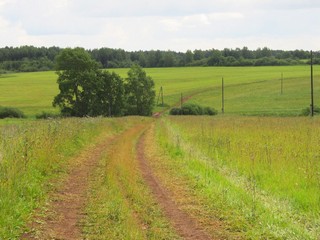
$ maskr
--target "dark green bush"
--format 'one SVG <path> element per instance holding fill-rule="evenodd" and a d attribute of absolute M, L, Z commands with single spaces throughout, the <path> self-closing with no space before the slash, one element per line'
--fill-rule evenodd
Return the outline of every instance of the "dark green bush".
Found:
<path fill-rule="evenodd" d="M 216 109 L 208 107 L 204 107 L 203 110 L 203 115 L 217 115 L 218 113 L 218 111 Z"/>
<path fill-rule="evenodd" d="M 24 113 L 20 110 L 16 108 L 8 107 L 1 107 L 0 105 L 0 119 L 9 118 L 24 118 L 26 117 Z"/>
<path fill-rule="evenodd" d="M 182 106 L 182 111 L 183 115 L 202 115 L 203 113 L 203 108 L 200 106 L 196 104 L 191 103 L 187 103 Z"/>
<path fill-rule="evenodd" d="M 48 119 L 57 118 L 61 117 L 61 114 L 46 112 L 43 111 L 42 113 L 36 115 L 36 119 Z"/>
<path fill-rule="evenodd" d="M 311 111 L 310 107 L 308 107 L 302 110 L 300 115 L 303 116 L 307 116 L 311 115 Z M 315 114 L 320 114 L 320 107 L 315 106 L 314 109 L 314 114 L 317 115 Z"/>
<path fill-rule="evenodd" d="M 169 113 L 171 115 L 216 115 L 217 113 L 218 112 L 214 109 L 209 107 L 203 107 L 196 104 L 191 103 L 187 103 L 182 106 L 182 108 L 172 108 Z"/>
<path fill-rule="evenodd" d="M 169 113 L 171 115 L 181 115 L 181 108 L 172 108 Z"/>

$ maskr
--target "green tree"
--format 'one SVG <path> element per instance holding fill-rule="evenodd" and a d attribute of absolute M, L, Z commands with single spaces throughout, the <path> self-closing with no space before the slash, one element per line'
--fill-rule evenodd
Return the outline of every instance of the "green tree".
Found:
<path fill-rule="evenodd" d="M 192 63 L 193 62 L 193 58 L 194 58 L 193 54 L 191 50 L 187 50 L 186 54 L 185 55 L 185 63 L 188 64 Z"/>
<path fill-rule="evenodd" d="M 252 59 L 253 57 L 252 51 L 249 50 L 248 47 L 244 46 L 241 50 L 241 54 L 244 59 Z"/>
<path fill-rule="evenodd" d="M 137 115 L 148 116 L 152 114 L 152 110 L 155 100 L 154 82 L 151 77 L 147 76 L 145 71 L 141 67 L 137 65 L 133 65 L 128 73 L 128 77 L 126 80 L 125 88 L 125 92 L 127 97 L 127 115 Z"/>
<path fill-rule="evenodd" d="M 202 50 L 194 50 L 193 55 L 193 59 L 197 61 L 198 60 L 200 60 L 204 58 L 204 54 Z"/>
<path fill-rule="evenodd" d="M 66 48 L 56 57 L 56 72 L 58 75 L 58 81 L 60 93 L 54 98 L 53 106 L 58 106 L 61 108 L 61 112 L 66 115 L 79 116 L 86 116 L 90 111 L 90 104 L 96 93 L 97 85 L 96 87 L 96 82 L 98 70 L 98 65 L 83 48 L 74 48 L 76 49 Z"/>
<path fill-rule="evenodd" d="M 172 67 L 174 66 L 176 61 L 175 62 L 175 57 L 173 53 L 174 52 L 169 51 L 162 53 L 161 66 L 164 67 Z"/>
<path fill-rule="evenodd" d="M 102 71 L 98 74 L 97 81 L 97 87 L 98 87 L 97 91 L 96 96 L 92 105 L 91 112 L 92 115 L 115 116 L 122 116 L 124 113 L 125 104 L 123 79 L 119 75 L 113 72 L 111 74 L 107 71 Z"/>
<path fill-rule="evenodd" d="M 209 66 L 220 66 L 224 64 L 224 57 L 223 57 L 221 52 L 218 50 L 212 50 L 212 56 L 209 58 L 208 63 Z"/>

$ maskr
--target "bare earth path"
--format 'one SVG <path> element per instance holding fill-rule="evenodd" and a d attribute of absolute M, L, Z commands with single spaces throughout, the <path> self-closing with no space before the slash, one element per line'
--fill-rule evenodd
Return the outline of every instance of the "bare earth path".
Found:
<path fill-rule="evenodd" d="M 193 219 L 186 213 L 179 209 L 179 206 L 175 203 L 171 197 L 171 193 L 166 189 L 162 187 L 160 182 L 154 175 L 149 165 L 144 152 L 146 142 L 143 134 L 138 141 L 137 147 L 137 151 L 138 159 L 140 162 L 140 166 L 143 177 L 153 193 L 156 200 L 160 205 L 164 211 L 166 216 L 172 223 L 178 234 L 184 239 L 192 240 L 199 239 L 204 240 L 211 239 L 207 233 L 199 227 L 195 219 Z"/>
<path fill-rule="evenodd" d="M 35 216 L 34 222 L 31 225 L 32 232 L 23 235 L 21 239 L 66 239 L 70 240 L 75 239 L 82 239 L 80 221 L 83 217 L 83 209 L 85 208 L 89 185 L 89 177 L 99 165 L 99 161 L 107 151 L 110 145 L 114 142 L 121 142 L 121 137 L 127 136 L 124 133 L 133 129 L 128 129 L 123 133 L 114 137 L 106 136 L 96 144 L 87 148 L 77 157 L 71 160 L 72 169 L 60 188 L 51 195 L 52 200 L 49 204 L 48 209 L 44 214 L 46 216 Z M 192 240 L 197 239 L 205 240 L 212 239 L 204 230 L 200 228 L 196 220 L 192 218 L 186 213 L 179 209 L 178 204 L 174 202 L 170 191 L 164 188 L 152 172 L 144 152 L 146 143 L 144 135 L 140 134 L 145 130 L 147 126 L 139 128 L 135 132 L 136 136 L 141 135 L 136 146 L 132 143 L 132 148 L 136 147 L 140 170 L 146 183 L 150 187 L 155 199 L 160 205 L 169 221 L 170 221 L 179 235 L 184 239 Z"/>
<path fill-rule="evenodd" d="M 75 239 L 81 239 L 81 232 L 79 224 L 78 226 L 79 221 L 82 217 L 82 209 L 84 208 L 86 200 L 86 195 L 88 188 L 88 178 L 91 172 L 96 168 L 100 158 L 105 151 L 106 147 L 113 140 L 107 137 L 97 144 L 88 148 L 82 152 L 79 156 L 71 161 L 74 165 L 69 175 L 63 184 L 51 197 L 52 200 L 49 205 L 45 217 L 36 217 L 35 221 L 31 224 L 32 232 L 23 235 L 21 239 L 66 239 L 70 240 Z"/>

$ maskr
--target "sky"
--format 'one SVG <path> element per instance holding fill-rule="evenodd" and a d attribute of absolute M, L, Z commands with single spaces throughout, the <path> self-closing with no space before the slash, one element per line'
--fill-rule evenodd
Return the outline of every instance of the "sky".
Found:
<path fill-rule="evenodd" d="M 241 48 L 245 46 L 251 49 L 267 47 L 273 49 L 293 50 L 298 49 L 319 51 L 320 47 L 320 0 L 155 0 L 0 0 L 0 47 L 30 45 L 37 46 L 82 47 L 89 49 L 105 47 L 114 48 L 120 48 L 128 51 L 147 50 L 166 50 L 183 51 L 199 49 L 204 50 L 208 49 Z"/>

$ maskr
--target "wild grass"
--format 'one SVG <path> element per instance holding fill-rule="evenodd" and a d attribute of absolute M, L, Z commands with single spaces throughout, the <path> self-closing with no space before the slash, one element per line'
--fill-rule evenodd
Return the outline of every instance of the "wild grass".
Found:
<path fill-rule="evenodd" d="M 94 141 L 99 134 L 104 131 L 111 135 L 116 133 L 128 125 L 125 120 L 115 120 L 98 118 L 94 119 L 78 119 L 51 120 L 32 122 L 24 122 L 17 125 L 3 125 L 0 129 L 0 239 L 14 239 L 19 238 L 34 209 L 41 206 L 45 203 L 48 192 L 56 185 L 52 185 L 54 179 L 58 180 L 68 169 L 68 160 L 87 144 Z"/>
<path fill-rule="evenodd" d="M 222 117 L 218 118 L 206 117 L 171 117 L 162 120 L 162 124 L 158 124 L 158 140 L 164 150 L 172 159 L 170 164 L 176 175 L 190 180 L 198 198 L 204 198 L 209 212 L 215 212 L 230 228 L 231 232 L 239 232 L 248 239 L 318 239 L 320 235 L 320 176 L 319 145 L 320 137 L 319 119 L 301 118 Z"/>

